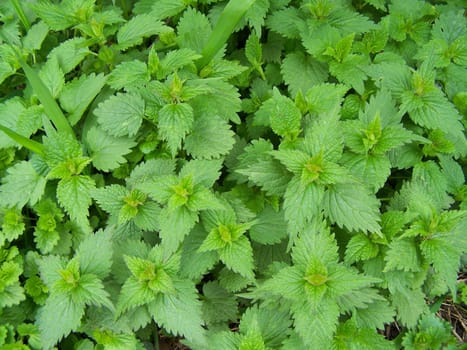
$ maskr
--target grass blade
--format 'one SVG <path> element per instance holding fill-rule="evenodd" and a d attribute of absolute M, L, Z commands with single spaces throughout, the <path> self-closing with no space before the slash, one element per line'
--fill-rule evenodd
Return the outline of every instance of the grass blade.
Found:
<path fill-rule="evenodd" d="M 45 113 L 52 121 L 55 126 L 59 132 L 63 132 L 71 135 L 75 137 L 73 130 L 71 126 L 55 100 L 46 86 L 35 71 L 21 58 L 18 53 L 18 59 L 21 66 L 26 76 L 32 87 L 34 92 L 37 96 L 41 102 L 44 108 Z"/>
<path fill-rule="evenodd" d="M 0 130 L 2 131 L 12 139 L 19 144 L 33 152 L 38 153 L 36 154 L 42 155 L 44 154 L 43 145 L 40 143 L 29 139 L 2 125 L 0 125 Z"/>
<path fill-rule="evenodd" d="M 31 25 L 26 15 L 25 14 L 23 9 L 19 1 L 20 0 L 10 0 L 11 3 L 15 10 L 18 17 L 22 23 L 24 27 L 27 31 L 30 29 Z"/>
<path fill-rule="evenodd" d="M 197 62 L 198 69 L 201 69 L 208 64 L 219 51 L 232 33 L 240 20 L 255 1 L 256 0 L 230 0 L 221 14 L 213 30 L 207 44 L 203 49 L 202 56 Z"/>

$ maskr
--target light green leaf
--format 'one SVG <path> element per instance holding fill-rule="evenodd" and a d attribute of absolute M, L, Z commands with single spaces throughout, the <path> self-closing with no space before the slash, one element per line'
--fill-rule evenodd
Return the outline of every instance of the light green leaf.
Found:
<path fill-rule="evenodd" d="M 247 176 L 252 183 L 260 187 L 270 196 L 282 196 L 286 190 L 288 184 L 291 178 L 291 174 L 276 160 L 269 156 L 269 159 L 260 159 L 253 162 L 246 167 L 235 171 L 241 174 Z"/>
<path fill-rule="evenodd" d="M 143 230 L 147 230 L 151 231 L 159 229 L 159 218 L 161 209 L 157 203 L 150 201 L 146 201 L 144 204 L 139 206 L 137 215 L 133 219 L 134 223 Z"/>
<path fill-rule="evenodd" d="M 391 164 L 387 156 L 383 155 L 365 155 L 345 153 L 343 157 L 343 164 L 349 169 L 351 174 L 364 183 L 374 192 L 383 187 L 391 172 Z"/>
<path fill-rule="evenodd" d="M 71 125 L 75 125 L 81 118 L 89 105 L 104 86 L 106 79 L 103 74 L 98 74 L 92 73 L 89 75 L 82 75 L 78 78 L 65 85 L 60 94 L 59 99 L 61 105 L 64 110 L 69 113 L 68 118 Z"/>
<path fill-rule="evenodd" d="M 272 97 L 262 104 L 257 113 L 265 113 L 269 114 L 270 124 L 273 131 L 277 134 L 283 137 L 287 137 L 294 139 L 301 132 L 301 118 L 302 116 L 300 110 L 296 107 L 294 102 L 285 96 L 281 95 L 278 90 L 274 88 Z"/>
<path fill-rule="evenodd" d="M 337 107 L 338 109 L 343 100 L 344 96 L 348 90 L 348 88 L 342 84 L 320 83 L 310 88 L 305 95 L 305 98 L 308 111 L 315 114 L 319 114 L 324 113 L 335 110 Z"/>
<path fill-rule="evenodd" d="M 436 272 L 442 275 L 443 279 L 450 289 L 454 296 L 456 292 L 457 276 L 459 268 L 462 248 L 454 245 L 453 243 L 449 241 L 450 237 L 442 236 L 440 237 L 423 240 L 420 245 L 421 252 L 426 260 L 432 265 Z"/>
<path fill-rule="evenodd" d="M 26 34 L 23 39 L 23 47 L 28 50 L 35 51 L 40 49 L 43 42 L 49 31 L 49 27 L 44 21 L 40 21 L 31 26 L 31 27 Z"/>
<path fill-rule="evenodd" d="M 128 185 L 133 188 L 137 188 L 145 192 L 145 185 L 149 183 L 155 183 L 159 181 L 161 177 L 168 175 L 174 175 L 175 171 L 175 161 L 171 159 L 163 159 L 160 158 L 156 159 L 152 159 L 142 162 L 135 166 L 131 173 L 129 178 L 126 179 Z"/>
<path fill-rule="evenodd" d="M 182 241 L 195 225 L 198 220 L 198 214 L 189 210 L 185 206 L 181 206 L 171 211 L 170 211 L 165 208 L 161 211 L 160 218 L 160 236 L 164 246 L 167 250 L 172 252 L 177 249 Z"/>
<path fill-rule="evenodd" d="M 177 15 L 179 13 L 187 6 L 182 0 L 160 0 L 156 2 L 149 0 L 143 0 L 137 2 L 133 11 L 137 14 L 142 14 L 151 11 L 151 15 L 156 19 L 160 19 L 160 20 Z"/>
<path fill-rule="evenodd" d="M 124 156 L 130 153 L 132 148 L 136 146 L 136 142 L 131 138 L 125 137 L 116 137 L 110 135 L 99 127 L 93 127 L 85 134 L 85 142 L 90 152 L 90 154 L 94 167 L 100 170 L 105 171 L 114 170 L 127 161 Z"/>
<path fill-rule="evenodd" d="M 80 271 L 84 274 L 93 274 L 103 280 L 110 272 L 112 261 L 113 248 L 112 245 L 112 235 L 109 229 L 105 230 L 106 231 L 101 230 L 85 238 L 78 247 L 76 254 L 79 258 L 80 266 Z"/>
<path fill-rule="evenodd" d="M 203 325 L 201 304 L 198 298 L 197 292 L 193 283 L 189 281 L 176 281 L 174 284 L 177 291 L 175 294 L 166 295 L 158 294 L 156 300 L 148 305 L 148 310 L 156 322 L 164 327 L 167 331 L 177 335 L 181 335 L 201 345 L 206 343 L 205 335 L 205 331 L 202 326 Z"/>
<path fill-rule="evenodd" d="M 319 62 L 310 56 L 307 56 L 298 50 L 297 52 L 289 53 L 283 61 L 281 67 L 281 72 L 284 77 L 284 81 L 288 86 L 290 93 L 294 96 L 300 91 L 304 94 L 306 94 L 310 88 L 326 81 L 328 74 L 326 67 L 323 63 Z"/>
<path fill-rule="evenodd" d="M 66 74 L 72 71 L 85 57 L 92 52 L 88 49 L 88 43 L 86 38 L 80 37 L 76 37 L 65 41 L 51 51 L 48 56 L 48 60 L 52 60 L 56 58 L 63 73 Z"/>
<path fill-rule="evenodd" d="M 312 307 L 306 303 L 302 304 L 298 303 L 293 306 L 293 314 L 295 329 L 308 347 L 318 347 L 321 349 L 327 349 L 337 328 L 339 312 L 339 308 L 336 302 L 332 300 L 325 300 L 315 307 Z"/>
<path fill-rule="evenodd" d="M 44 1 L 39 3 L 35 3 L 30 5 L 35 14 L 51 27 L 51 29 L 56 31 L 65 29 L 75 24 L 76 24 L 76 20 L 73 15 L 73 14 L 65 12 L 65 11 L 70 9 L 70 5 L 71 1 L 65 1 L 64 4 L 66 8 L 61 8 L 57 5 L 52 3 L 49 1 Z"/>
<path fill-rule="evenodd" d="M 249 279 L 253 279 L 254 277 L 253 268 L 254 270 L 253 251 L 251 245 L 247 237 L 243 236 L 237 240 L 226 246 L 220 250 L 218 250 L 219 256 L 222 262 L 230 269 Z"/>
<path fill-rule="evenodd" d="M 2 179 L 2 184 L 0 187 L 0 204 L 8 207 L 15 206 L 22 208 L 27 203 L 33 205 L 39 201 L 45 191 L 46 179 L 36 172 L 31 162 L 22 161 L 8 168 L 6 175 Z"/>
<path fill-rule="evenodd" d="M 193 109 L 188 103 L 177 103 L 179 104 L 172 103 L 164 106 L 159 112 L 158 126 L 161 137 L 168 142 L 169 149 L 174 155 L 181 145 L 181 141 L 192 128 L 194 119 Z"/>
<path fill-rule="evenodd" d="M 203 318 L 207 324 L 214 324 L 231 320 L 235 320 L 238 312 L 236 298 L 234 295 L 223 288 L 215 281 L 204 283 L 203 288 L 203 294 L 202 298 L 203 302 L 202 306 L 203 314 Z"/>
<path fill-rule="evenodd" d="M 130 136 L 136 135 L 142 123 L 145 109 L 145 102 L 139 95 L 119 93 L 116 95 L 112 96 L 98 105 L 98 108 L 94 110 L 94 114 L 98 117 L 98 121 L 102 128 L 107 131 L 110 135 L 118 137 L 129 135 Z"/>
<path fill-rule="evenodd" d="M 185 276 L 192 279 L 197 279 L 213 267 L 216 262 L 218 262 L 218 255 L 216 251 L 210 251 L 200 252 L 199 248 L 206 237 L 206 232 L 201 225 L 196 225 L 191 231 L 189 235 L 183 240 L 182 246 L 181 265 L 180 270 L 181 276 Z"/>
<path fill-rule="evenodd" d="M 155 299 L 156 295 L 153 290 L 150 289 L 147 283 L 145 283 L 132 276 L 127 279 L 123 285 L 119 295 L 117 306 L 117 315 L 120 315 L 126 311 L 135 308 L 135 307 L 147 304 Z"/>
<path fill-rule="evenodd" d="M 178 22 L 177 29 L 177 42 L 181 48 L 189 48 L 198 53 L 201 53 L 211 33 L 211 24 L 206 16 L 202 13 L 190 7 L 185 12 L 184 10 L 183 15 Z M 173 0 L 164 0 L 173 4 Z M 180 5 L 184 7 L 184 4 Z"/>
<path fill-rule="evenodd" d="M 252 226 L 249 231 L 250 236 L 252 240 L 261 244 L 274 244 L 278 243 L 287 236 L 287 224 L 286 224 L 283 210 L 278 211 L 274 210 L 271 206 L 266 206 L 262 212 L 258 214 L 253 225 Z"/>
<path fill-rule="evenodd" d="M 298 175 L 301 173 L 309 159 L 312 158 L 308 154 L 299 150 L 289 149 L 285 149 L 281 150 L 277 150 L 270 153 L 278 160 L 291 172 Z"/>
<path fill-rule="evenodd" d="M 121 63 L 115 67 L 109 75 L 107 80 L 107 84 L 115 90 L 119 90 L 123 88 L 128 91 L 140 87 L 149 81 L 150 76 L 149 75 L 146 63 L 139 60 L 134 60 L 132 61 L 126 61 Z"/>
<path fill-rule="evenodd" d="M 48 349 L 55 345 L 60 340 L 74 330 L 77 330 L 81 323 L 81 319 L 84 314 L 84 305 L 79 305 L 65 295 L 61 294 L 52 294 L 47 300 L 44 306 L 39 309 L 37 316 L 36 322 L 40 330 L 41 342 L 44 348 Z M 60 323 L 56 321 L 60 319 Z"/>
<path fill-rule="evenodd" d="M 320 186 L 314 183 L 307 185 L 303 185 L 298 177 L 294 177 L 288 186 L 284 196 L 284 205 L 285 215 L 288 225 L 290 234 L 294 235 L 303 230 L 309 222 L 319 217 L 319 213 L 323 204 L 322 203 L 324 196 L 324 189 Z"/>
<path fill-rule="evenodd" d="M 200 116 L 195 119 L 191 133 L 187 136 L 184 143 L 184 147 L 191 156 L 195 158 L 203 158 L 208 159 L 217 158 L 226 154 L 231 150 L 235 142 L 234 134 L 227 122 L 218 116 Z"/>
<path fill-rule="evenodd" d="M 323 204 L 325 215 L 341 227 L 345 227 L 350 230 L 360 230 L 375 233 L 380 233 L 379 202 L 374 196 L 369 194 L 362 185 L 354 184 L 337 184 L 328 188 L 324 195 Z"/>
<path fill-rule="evenodd" d="M 359 308 L 352 311 L 353 317 L 358 327 L 363 328 L 379 329 L 383 329 L 385 324 L 388 324 L 394 321 L 395 312 L 393 307 L 389 305 L 388 301 L 384 300 L 376 300 L 368 304 L 367 304 L 365 308 Z"/>
<path fill-rule="evenodd" d="M 341 61 L 342 62 L 331 61 L 329 65 L 329 70 L 333 76 L 335 76 L 338 80 L 338 81 L 351 87 L 359 94 L 363 94 L 365 90 L 364 82 L 367 76 L 365 72 L 366 65 L 368 64 L 368 59 L 362 55 L 351 54 Z"/>
<path fill-rule="evenodd" d="M 53 169 L 58 166 L 63 166 L 66 162 L 77 160 L 81 161 L 83 157 L 82 156 L 82 150 L 81 146 L 77 140 L 71 135 L 59 132 L 51 132 L 47 137 L 43 138 L 44 152 L 44 159 L 48 166 Z"/>
<path fill-rule="evenodd" d="M 211 188 L 221 175 L 222 160 L 192 160 L 186 163 L 181 170 L 178 176 L 182 178 L 189 176 L 191 178 L 194 185 L 201 185 L 207 188 Z"/>
<path fill-rule="evenodd" d="M 80 304 L 79 300 L 81 299 L 85 305 L 104 306 L 110 310 L 114 312 L 114 307 L 112 303 L 109 298 L 110 296 L 106 290 L 105 292 L 104 286 L 101 280 L 96 275 L 92 274 L 82 274 L 79 279 L 79 286 L 72 292 L 74 293 L 72 297 L 75 303 Z"/>
<path fill-rule="evenodd" d="M 392 241 L 384 259 L 386 261 L 386 265 L 383 271 L 399 270 L 416 272 L 421 270 L 421 262 L 420 255 L 417 249 L 417 244 L 413 240 L 403 239 Z"/>
<path fill-rule="evenodd" d="M 95 187 L 95 181 L 88 176 L 82 175 L 78 175 L 60 180 L 57 186 L 57 199 L 60 204 L 70 216 L 72 220 L 74 220 L 83 228 L 88 228 L 89 224 L 87 219 L 88 215 L 88 209 L 92 202 L 91 196 L 91 192 Z"/>
<path fill-rule="evenodd" d="M 1 125 L 19 133 L 24 136 L 28 137 L 31 135 L 24 135 L 18 131 L 18 126 L 19 116 L 27 110 L 22 99 L 18 98 L 12 98 L 0 104 L 0 125 Z M 18 146 L 20 145 L 13 140 L 13 139 L 3 132 L 0 131 L 0 149 L 4 149 L 9 147 Z"/>
<path fill-rule="evenodd" d="M 163 77 L 182 68 L 186 66 L 194 66 L 194 61 L 202 57 L 194 51 L 190 49 L 186 48 L 182 48 L 182 49 L 170 51 L 166 55 L 160 62 L 162 72 L 160 73 Z"/>
<path fill-rule="evenodd" d="M 253 33 L 251 33 L 247 40 L 245 44 L 245 55 L 247 59 L 255 69 L 256 69 L 263 79 L 265 78 L 264 73 L 262 67 L 262 48 L 258 37 Z"/>
<path fill-rule="evenodd" d="M 353 263 L 359 261 L 363 261 L 368 260 L 377 256 L 379 252 L 379 248 L 378 245 L 371 241 L 371 240 L 366 234 L 359 233 L 351 238 L 347 245 L 345 253 L 345 261 L 348 263 Z"/>
<path fill-rule="evenodd" d="M 425 294 L 418 288 L 414 289 L 397 290 L 391 291 L 390 299 L 397 312 L 396 315 L 397 319 L 404 325 L 411 328 L 415 327 L 420 317 L 424 313 L 429 313 L 428 308 L 425 299 Z"/>
<path fill-rule="evenodd" d="M 38 74 L 39 77 L 48 89 L 52 97 L 55 99 L 57 98 L 62 90 L 65 83 L 65 79 L 64 74 L 59 65 L 57 58 L 53 57 L 46 62 L 42 67 Z"/>
<path fill-rule="evenodd" d="M 101 188 L 93 189 L 91 192 L 92 197 L 95 199 L 101 208 L 110 214 L 116 215 L 121 208 L 124 204 L 123 200 L 128 193 L 128 191 L 123 186 L 114 184 Z"/>
<path fill-rule="evenodd" d="M 125 50 L 133 46 L 140 44 L 144 38 L 152 36 L 158 34 L 171 31 L 171 29 L 163 24 L 163 23 L 155 19 L 149 14 L 143 14 L 135 16 L 131 19 L 120 28 L 117 34 L 117 39 L 120 49 Z"/>

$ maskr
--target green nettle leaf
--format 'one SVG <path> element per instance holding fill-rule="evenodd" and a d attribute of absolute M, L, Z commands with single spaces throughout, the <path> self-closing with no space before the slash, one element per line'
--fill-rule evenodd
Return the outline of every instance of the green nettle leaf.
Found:
<path fill-rule="evenodd" d="M 460 346 L 450 324 L 441 320 L 446 304 L 459 309 L 467 300 L 467 287 L 461 283 L 466 264 L 467 188 L 465 181 L 467 94 L 467 21 L 463 1 L 381 0 L 27 0 L 0 0 L 0 349 L 140 350 L 177 343 L 194 350 L 390 350 L 451 350 Z"/>
<path fill-rule="evenodd" d="M 220 322 L 232 320 L 236 319 L 237 313 L 238 312 L 237 307 L 236 297 L 223 288 L 216 282 L 209 282 L 203 285 L 203 302 L 202 306 L 203 310 L 203 319 L 209 324 L 215 324 Z"/>
<path fill-rule="evenodd" d="M 125 137 L 116 137 L 109 134 L 99 127 L 93 127 L 85 134 L 85 142 L 89 150 L 92 163 L 95 168 L 105 171 L 114 170 L 127 161 L 124 156 L 130 153 L 132 148 L 136 146 L 136 142 L 131 138 Z"/>
<path fill-rule="evenodd" d="M 113 136 L 119 137 L 124 136 L 133 136 L 138 132 L 143 120 L 145 109 L 145 101 L 137 94 L 117 93 L 119 94 L 112 96 L 100 104 L 97 109 L 94 110 L 94 113 L 97 117 L 99 123 L 103 129 Z"/>
<path fill-rule="evenodd" d="M 37 320 L 41 337 L 41 341 L 45 348 L 51 347 L 72 331 L 77 330 L 84 315 L 86 306 L 93 305 L 107 307 L 111 312 L 114 308 L 100 278 L 92 272 L 96 272 L 104 277 L 110 272 L 109 258 L 112 253 L 108 254 L 102 259 L 91 261 L 87 260 L 88 257 L 95 258 L 96 254 L 82 254 L 85 261 L 81 266 L 79 256 L 76 256 L 67 263 L 62 259 L 56 256 L 50 256 L 43 258 L 39 265 L 41 276 L 50 291 L 49 295 L 44 305 L 39 309 Z M 104 234 L 97 234 L 98 239 L 89 238 L 95 242 L 83 242 L 82 249 L 90 247 L 96 252 L 97 246 L 92 247 L 92 245 L 98 243 Z M 58 314 L 61 322 L 56 324 Z"/>
<path fill-rule="evenodd" d="M 103 74 L 95 75 L 97 74 L 91 74 L 87 76 L 83 75 L 64 86 L 60 94 L 59 99 L 61 105 L 64 110 L 69 113 L 68 120 L 71 125 L 75 125 L 81 118 L 89 105 L 104 86 L 106 79 Z"/>
<path fill-rule="evenodd" d="M 44 152 L 45 154 L 44 159 L 48 166 L 52 169 L 58 166 L 62 166 L 68 162 L 73 162 L 82 158 L 82 148 L 78 141 L 71 136 L 63 133 L 51 131 L 48 136 L 43 138 Z M 77 174 L 81 171 L 70 169 L 70 174 Z"/>
<path fill-rule="evenodd" d="M 140 44 L 144 38 L 158 34 L 170 32 L 172 30 L 161 22 L 155 19 L 149 14 L 142 14 L 134 17 L 122 26 L 119 30 L 117 34 L 117 38 L 119 46 L 123 51 L 133 46 Z"/>
<path fill-rule="evenodd" d="M 44 65 L 39 72 L 38 76 L 42 81 L 49 91 L 53 98 L 57 98 L 63 88 L 65 81 L 64 74 L 59 65 L 57 58 L 54 55 L 54 58 L 47 61 Z"/>
<path fill-rule="evenodd" d="M 24 232 L 25 226 L 21 212 L 21 211 L 14 207 L 6 210 L 3 214 L 2 225 L 1 224 L 2 231 L 0 231 L 0 241 L 3 246 L 3 241 L 12 241 L 17 238 Z"/>
<path fill-rule="evenodd" d="M 2 184 L 0 187 L 0 205 L 9 207 L 12 206 L 22 207 L 27 203 L 33 205 L 38 202 L 44 193 L 46 182 L 45 178 L 36 172 L 31 162 L 22 161 L 7 169 L 7 174 L 2 179 Z"/>
<path fill-rule="evenodd" d="M 379 246 L 375 243 L 366 235 L 361 233 L 352 237 L 349 242 L 346 248 L 345 257 L 345 261 L 349 263 L 360 261 L 368 260 L 373 258 L 377 256 L 379 252 Z"/>
<path fill-rule="evenodd" d="M 264 113 L 269 114 L 271 129 L 277 134 L 283 137 L 288 137 L 294 140 L 301 130 L 301 118 L 302 116 L 300 110 L 295 105 L 293 101 L 286 97 L 281 95 L 276 88 L 273 91 L 273 96 L 262 105 L 258 112 L 259 113 Z"/>
<path fill-rule="evenodd" d="M 195 158 L 203 158 L 210 159 L 225 155 L 231 150 L 235 142 L 234 135 L 228 123 L 220 117 L 200 116 L 194 119 L 193 129 L 185 139 L 184 146 L 187 152 Z"/>
<path fill-rule="evenodd" d="M 415 242 L 411 240 L 396 240 L 390 243 L 389 249 L 385 257 L 386 263 L 385 271 L 389 271 L 391 270 L 398 269 L 406 271 L 419 271 L 421 268 L 419 253 L 416 246 Z"/>
<path fill-rule="evenodd" d="M 109 76 L 106 83 L 111 87 L 116 90 L 124 88 L 127 90 L 130 90 L 138 87 L 143 84 L 147 83 L 149 80 L 149 76 L 147 67 L 145 63 L 138 60 L 135 60 L 127 62 L 123 62 L 116 66 Z"/>
<path fill-rule="evenodd" d="M 39 310 L 37 317 L 37 324 L 39 328 L 41 336 L 41 342 L 44 348 L 50 348 L 70 332 L 78 328 L 81 323 L 81 319 L 84 315 L 84 308 L 80 305 L 76 304 L 71 298 L 68 298 L 64 295 L 58 294 L 48 298 L 45 305 Z M 60 323 L 56 321 L 60 319 Z"/>
<path fill-rule="evenodd" d="M 194 120 L 193 108 L 188 103 L 174 103 L 165 105 L 159 112 L 158 121 L 159 132 L 163 139 L 167 141 L 170 150 L 174 155 L 180 147 L 183 139 L 192 128 Z"/>
<path fill-rule="evenodd" d="M 369 194 L 362 185 L 354 184 L 338 184 L 331 187 L 325 192 L 323 202 L 324 212 L 330 219 L 341 227 L 345 227 L 351 230 L 361 230 L 373 233 L 380 233 L 379 216 L 379 202 L 375 197 Z"/>
<path fill-rule="evenodd" d="M 91 192 L 95 187 L 95 183 L 93 179 L 85 175 L 76 175 L 60 180 L 57 186 L 57 198 L 59 203 L 76 223 L 81 227 L 87 229 L 89 225 L 87 217 L 89 213 L 88 209 L 92 202 L 91 196 Z"/>
<path fill-rule="evenodd" d="M 44 1 L 36 4 L 32 4 L 31 6 L 35 13 L 47 23 L 51 28 L 51 29 L 56 31 L 63 30 L 77 24 L 82 20 L 84 20 L 84 16 L 93 12 L 94 5 L 94 1 L 87 0 L 82 2 L 79 2 L 68 0 L 59 5 L 51 3 L 50 1 Z"/>
<path fill-rule="evenodd" d="M 212 31 L 210 22 L 206 15 L 192 8 L 188 8 L 178 22 L 177 27 L 177 42 L 181 48 L 189 48 L 200 54 L 207 43 L 209 37 Z M 173 1 L 164 0 L 168 3 L 173 4 L 179 2 L 177 1 Z M 180 6 L 184 7 L 183 1 L 179 0 Z"/>
<path fill-rule="evenodd" d="M 254 69 L 258 71 L 258 72 L 264 81 L 266 78 L 262 66 L 263 62 L 261 45 L 258 37 L 254 34 L 250 34 L 250 35 L 245 44 L 245 55 L 248 60 Z"/>
<path fill-rule="evenodd" d="M 65 41 L 51 51 L 48 56 L 48 60 L 52 60 L 57 59 L 61 70 L 66 74 L 70 72 L 87 56 L 92 52 L 88 48 L 88 44 L 85 38 L 80 37 L 76 37 Z"/>
<path fill-rule="evenodd" d="M 200 252 L 203 252 L 215 250 L 219 255 L 220 260 L 230 269 L 249 279 L 254 279 L 253 268 L 253 251 L 249 240 L 243 235 L 252 224 L 237 224 L 229 220 L 225 221 L 220 218 L 215 219 L 218 224 L 211 230 L 199 249 Z"/>
<path fill-rule="evenodd" d="M 170 332 L 181 335 L 200 344 L 205 342 L 201 316 L 202 315 L 201 304 L 198 299 L 194 283 L 186 280 L 180 280 L 177 276 L 180 261 L 178 255 L 170 255 L 164 246 L 155 246 L 149 253 L 146 259 L 133 256 L 124 256 L 125 262 L 132 275 L 124 282 L 117 305 L 117 314 L 120 315 L 128 310 L 142 305 L 146 305 L 151 316 L 156 322 Z"/>
<path fill-rule="evenodd" d="M 340 263 L 338 259 L 337 244 L 333 237 L 328 231 L 318 225 L 309 226 L 295 242 L 292 252 L 293 265 L 282 269 L 277 273 L 260 288 L 289 300 L 293 302 L 290 310 L 295 321 L 295 328 L 305 344 L 313 345 L 318 344 L 323 348 L 327 347 L 326 343 L 331 340 L 337 327 L 340 312 L 337 300 L 341 297 L 351 296 L 355 292 L 368 287 L 380 280 L 362 275 Z M 358 305 L 363 300 L 355 300 L 354 303 Z M 310 323 L 314 326 L 311 332 L 309 327 Z M 372 297 L 368 297 L 367 301 L 371 303 Z"/>
<path fill-rule="evenodd" d="M 347 153 L 343 157 L 343 162 L 349 169 L 351 174 L 367 185 L 371 190 L 375 191 L 383 187 L 391 172 L 391 162 L 387 156 L 375 155 L 362 155 Z"/>
<path fill-rule="evenodd" d="M 325 82 L 328 76 L 328 72 L 326 70 L 325 65 L 309 56 L 306 56 L 300 51 L 289 53 L 283 61 L 281 67 L 281 72 L 284 77 L 284 81 L 288 86 L 290 92 L 295 95 L 300 91 L 305 95 L 312 86 Z"/>
<path fill-rule="evenodd" d="M 402 343 L 405 349 L 412 350 L 429 347 L 434 348 L 456 348 L 456 340 L 451 333 L 449 325 L 444 321 L 431 314 L 422 317 L 416 329 L 409 331 L 404 337 Z"/>
<path fill-rule="evenodd" d="M 22 267 L 16 262 L 12 260 L 7 259 L 6 261 L 2 261 L 0 267 L 0 308 L 3 309 L 6 307 L 10 307 L 18 304 L 25 299 L 24 289 L 20 284 L 19 278 L 23 271 Z"/>
<path fill-rule="evenodd" d="M 159 222 L 160 220 L 160 235 L 167 248 L 172 251 L 176 250 L 184 238 L 195 225 L 198 221 L 198 214 L 189 210 L 189 209 L 184 206 L 179 207 L 171 210 L 164 208 L 160 213 Z"/>

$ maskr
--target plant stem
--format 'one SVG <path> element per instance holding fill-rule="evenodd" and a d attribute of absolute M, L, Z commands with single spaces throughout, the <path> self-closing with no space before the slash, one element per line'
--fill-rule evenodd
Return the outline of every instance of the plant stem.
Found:
<path fill-rule="evenodd" d="M 44 153 L 44 148 L 42 144 L 38 142 L 29 139 L 2 125 L 0 125 L 0 130 L 2 131 L 12 139 L 19 144 L 33 152 L 38 153 L 36 154 L 43 155 Z"/>
<path fill-rule="evenodd" d="M 159 330 L 156 324 L 153 330 L 154 336 L 154 344 L 155 350 L 160 350 L 160 346 L 159 341 L 160 341 L 159 336 Z"/>
<path fill-rule="evenodd" d="M 120 1 L 124 17 L 127 18 L 128 16 L 128 5 L 126 0 L 122 0 Z"/>
<path fill-rule="evenodd" d="M 25 14 L 23 9 L 19 1 L 20 0 L 10 0 L 11 3 L 15 10 L 18 17 L 22 23 L 24 27 L 27 31 L 30 29 L 31 25 L 26 15 Z"/>
<path fill-rule="evenodd" d="M 200 70 L 208 64 L 219 51 L 232 33 L 240 20 L 256 0 L 230 0 L 221 14 L 202 52 L 202 57 L 197 62 L 198 69 Z"/>

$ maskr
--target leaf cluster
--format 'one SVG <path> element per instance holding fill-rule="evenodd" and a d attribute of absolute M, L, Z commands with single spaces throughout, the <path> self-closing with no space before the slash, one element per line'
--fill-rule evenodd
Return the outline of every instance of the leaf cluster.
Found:
<path fill-rule="evenodd" d="M 103 0 L 7 0 L 0 4 L 0 349 L 48 349 L 105 350 L 158 348 L 159 337 L 173 337 L 192 349 L 260 350 L 453 349 L 462 347 L 451 333 L 451 325 L 436 314 L 446 299 L 463 306 L 466 291 L 458 276 L 465 272 L 467 214 L 465 177 L 467 92 L 467 25 L 462 1 L 384 0 L 147 0 L 125 1 Z M 398 329 L 396 336 L 385 337 L 385 328 Z"/>

